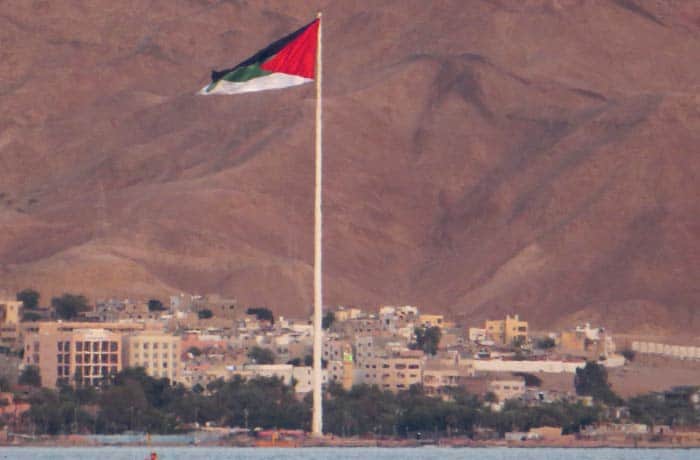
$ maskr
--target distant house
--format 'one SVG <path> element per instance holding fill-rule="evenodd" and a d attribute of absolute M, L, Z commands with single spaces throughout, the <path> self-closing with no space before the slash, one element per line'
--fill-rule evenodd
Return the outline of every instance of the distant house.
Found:
<path fill-rule="evenodd" d="M 487 320 L 484 327 L 487 340 L 491 340 L 497 344 L 505 346 L 510 346 L 517 340 L 527 341 L 528 337 L 528 322 L 520 320 L 517 314 L 513 316 L 507 315 L 504 320 Z"/>
<path fill-rule="evenodd" d="M 526 389 L 525 380 L 521 378 L 515 379 L 505 379 L 493 380 L 489 382 L 488 387 L 489 392 L 495 394 L 499 401 L 505 401 L 511 399 L 516 399 L 522 397 L 525 393 Z"/>

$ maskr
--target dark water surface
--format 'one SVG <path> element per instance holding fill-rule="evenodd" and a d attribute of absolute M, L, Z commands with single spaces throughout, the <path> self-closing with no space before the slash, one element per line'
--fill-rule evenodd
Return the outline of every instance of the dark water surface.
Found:
<path fill-rule="evenodd" d="M 339 460 L 407 460 L 430 459 L 452 460 L 463 459 L 494 460 L 654 460 L 700 460 L 700 450 L 640 449 L 574 449 L 538 448 L 528 449 L 506 448 L 352 448 L 315 448 L 291 449 L 259 448 L 159 447 L 154 449 L 159 455 L 159 460 L 219 460 L 228 459 L 251 460 L 320 460 L 324 459 Z M 15 447 L 0 447 L 0 459 L 17 460 L 143 460 L 147 458 L 150 451 L 145 447 L 53 448 Z"/>

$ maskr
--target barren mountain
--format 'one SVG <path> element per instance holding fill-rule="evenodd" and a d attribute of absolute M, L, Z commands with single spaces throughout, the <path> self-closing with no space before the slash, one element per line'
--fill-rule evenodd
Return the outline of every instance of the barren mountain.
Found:
<path fill-rule="evenodd" d="M 665 333 L 700 328 L 700 183 L 700 3 L 681 0 L 458 0 L 290 1 L 138 0 L 0 0 L 0 286 L 10 291 L 33 285 L 47 298 L 64 291 L 93 296 L 162 296 L 179 291 L 233 295 L 244 304 L 269 305 L 282 314 L 309 312 L 312 300 L 313 86 L 235 96 L 195 97 L 213 69 L 228 67 L 310 20 L 320 6 L 324 13 L 324 114 L 325 304 L 413 304 L 472 320 L 516 311 L 540 327 L 586 319 L 599 320 L 616 329 Z"/>

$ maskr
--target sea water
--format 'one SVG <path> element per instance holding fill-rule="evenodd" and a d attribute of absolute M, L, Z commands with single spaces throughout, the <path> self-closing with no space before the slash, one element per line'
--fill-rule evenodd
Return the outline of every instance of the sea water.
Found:
<path fill-rule="evenodd" d="M 299 448 L 295 449 L 261 448 L 157 447 L 150 450 L 146 447 L 94 447 L 71 448 L 0 447 L 0 460 L 142 460 L 147 459 L 151 450 L 157 451 L 159 460 L 322 460 L 410 460 L 429 459 L 452 460 L 464 459 L 487 460 L 681 460 L 695 460 L 700 458 L 700 450 L 664 449 L 621 449 L 599 448 L 586 449 L 572 448 L 441 448 L 431 447 L 409 448 Z"/>

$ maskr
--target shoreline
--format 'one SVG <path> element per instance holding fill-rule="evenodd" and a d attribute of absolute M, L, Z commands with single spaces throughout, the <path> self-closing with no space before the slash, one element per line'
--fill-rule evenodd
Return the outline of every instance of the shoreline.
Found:
<path fill-rule="evenodd" d="M 1 442 L 0 447 L 37 448 L 105 448 L 109 447 L 177 448 L 245 448 L 266 449 L 273 448 L 284 449 L 307 448 L 374 448 L 385 449 L 406 448 L 479 449 L 503 448 L 516 449 L 676 449 L 684 450 L 700 449 L 700 442 L 648 441 L 618 441 L 548 440 L 514 442 L 504 441 L 476 441 L 456 438 L 434 442 L 429 441 L 419 442 L 408 440 L 336 439 L 307 439 L 295 441 L 264 442 L 260 443 L 255 440 L 227 441 L 212 441 L 197 443 L 165 443 L 161 442 L 145 443 L 100 443 L 85 439 L 51 439 L 17 442 Z"/>

